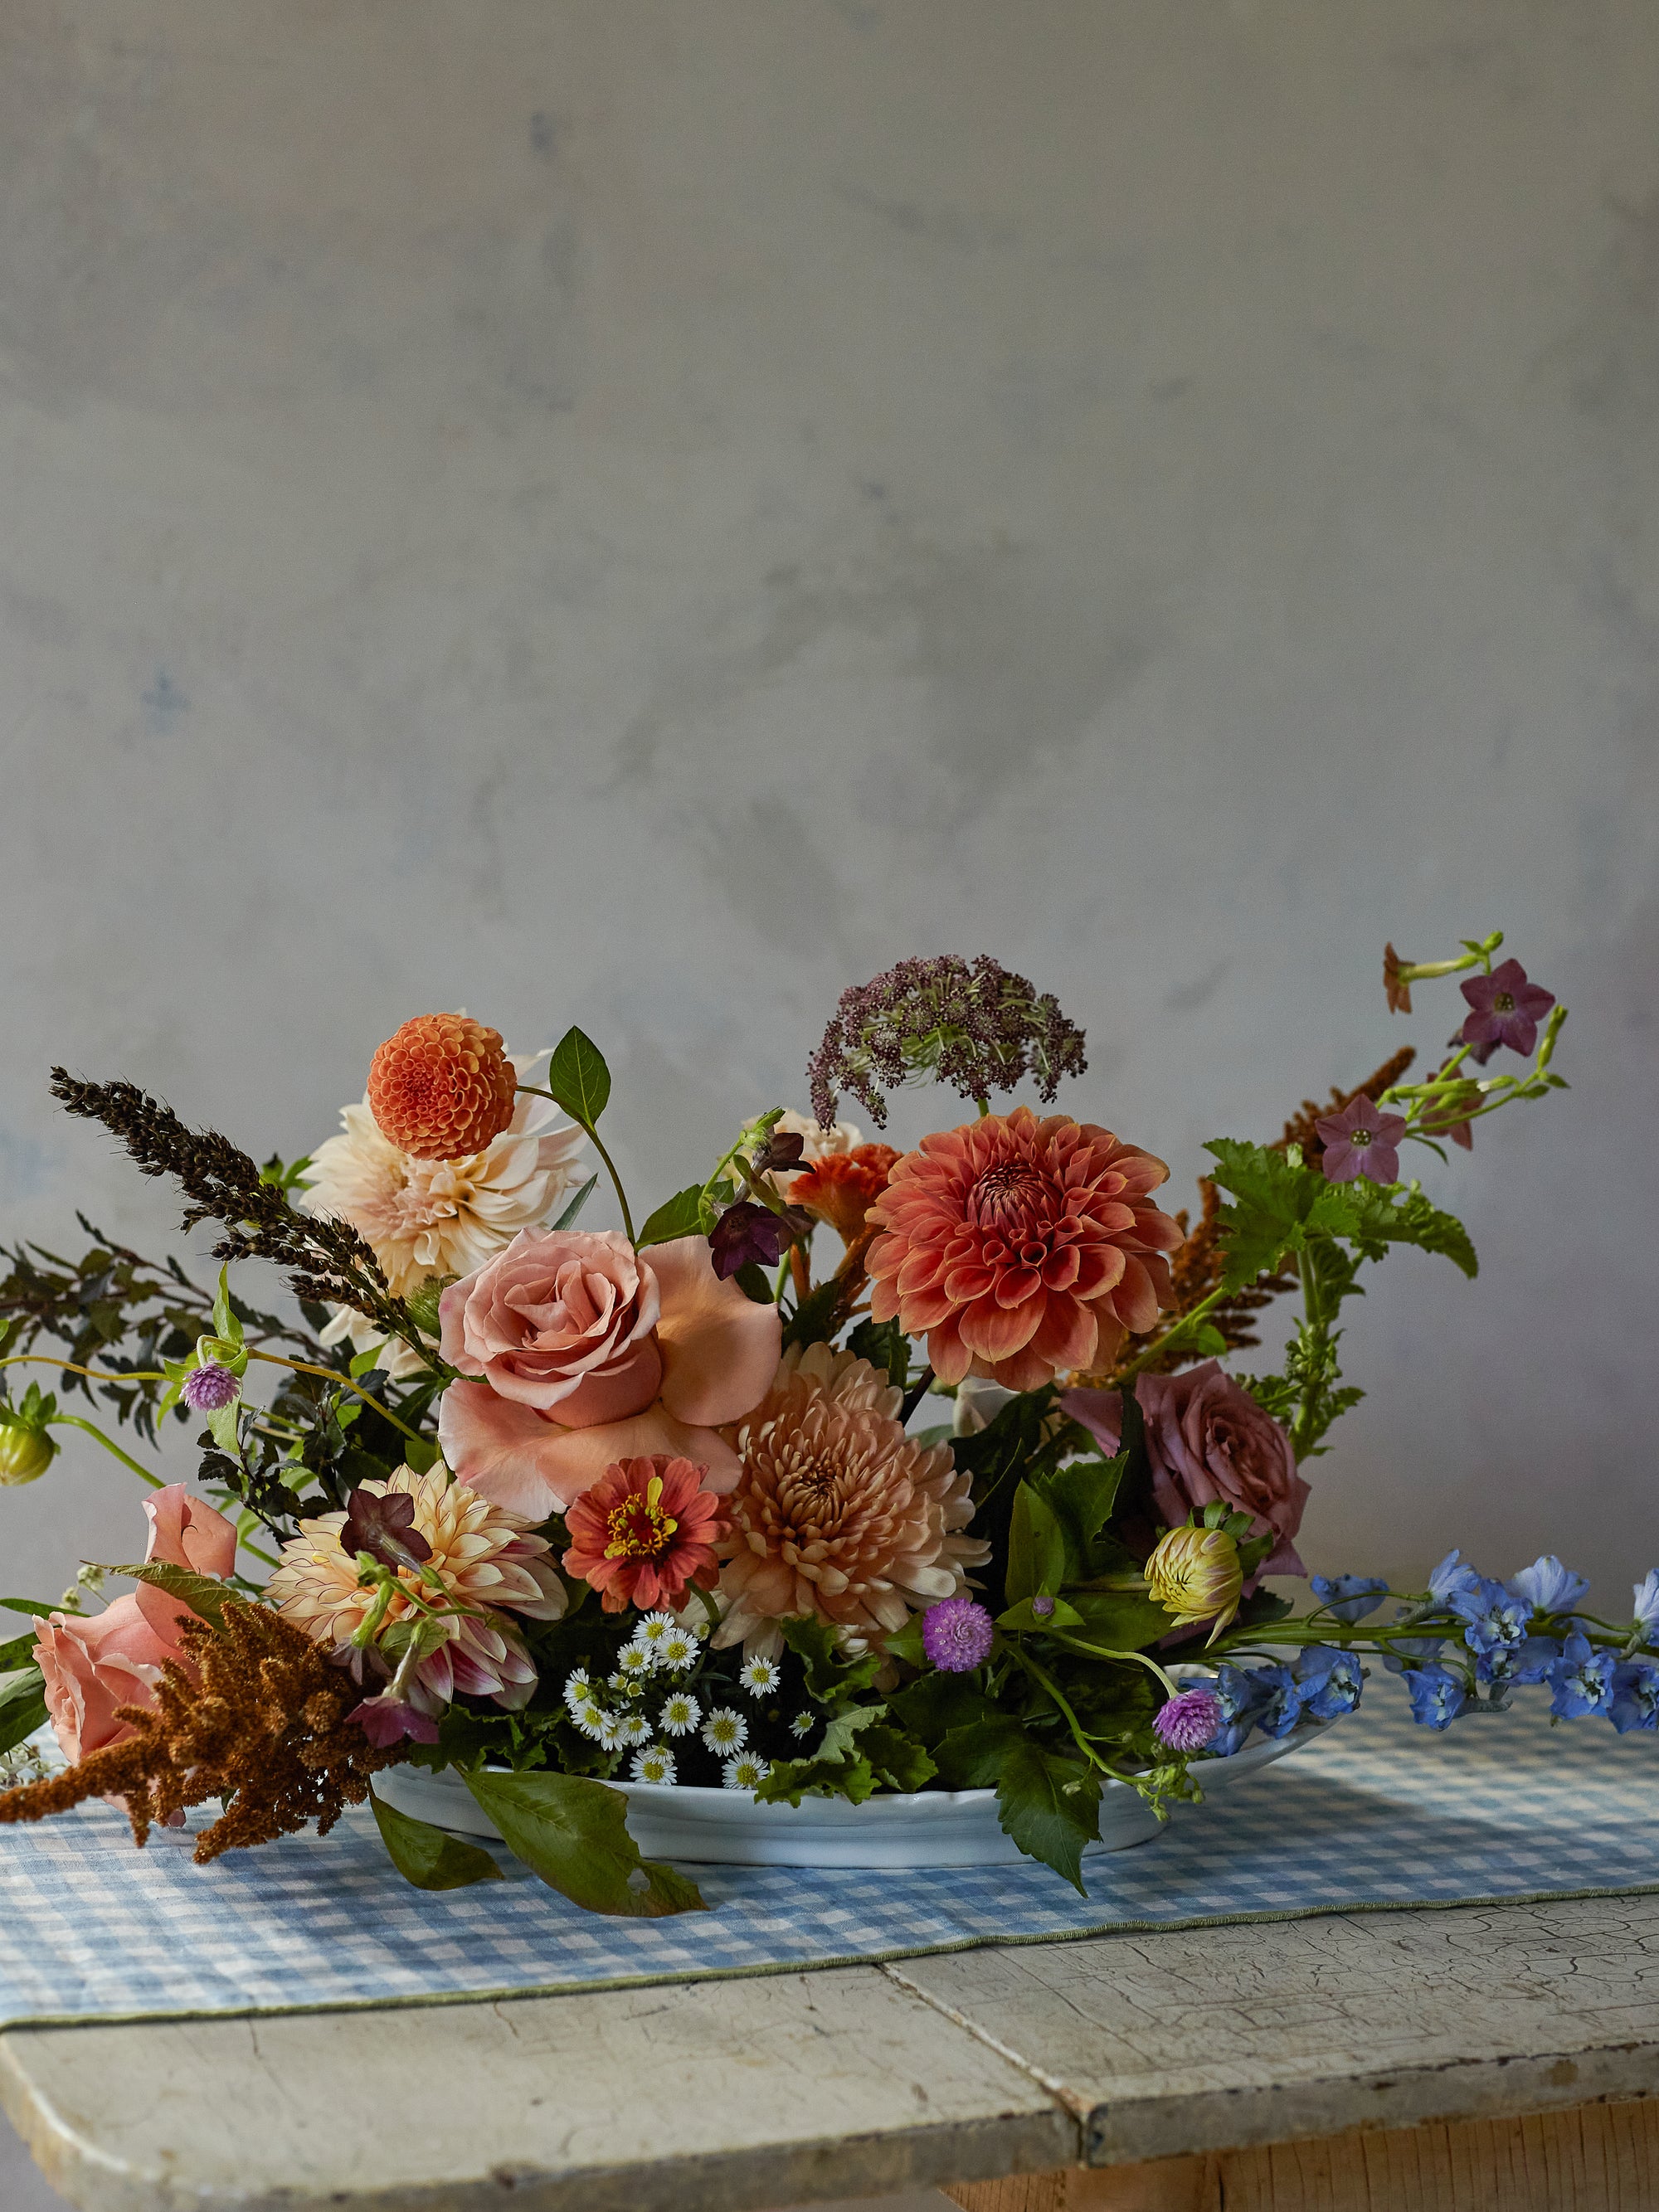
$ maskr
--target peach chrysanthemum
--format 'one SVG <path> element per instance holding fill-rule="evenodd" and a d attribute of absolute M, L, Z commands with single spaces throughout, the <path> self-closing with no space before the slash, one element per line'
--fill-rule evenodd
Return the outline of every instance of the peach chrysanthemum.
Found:
<path fill-rule="evenodd" d="M 720 1589 L 728 1609 L 713 1640 L 720 1647 L 742 1642 L 751 1655 L 772 1656 L 781 1647 L 780 1620 L 815 1614 L 834 1624 L 852 1650 L 878 1644 L 916 1610 L 963 1591 L 966 1571 L 989 1557 L 987 1544 L 962 1534 L 972 1515 L 969 1475 L 956 1470 L 949 1446 L 925 1447 L 907 1436 L 898 1419 L 902 1394 L 866 1361 L 821 1343 L 785 1353 L 769 1395 L 738 1430 L 742 1478 L 726 1504 L 735 1527 L 722 1546 Z"/>
<path fill-rule="evenodd" d="M 1038 1388 L 1065 1369 L 1097 1367 L 1111 1356 L 1127 1331 L 1146 1332 L 1173 1298 L 1165 1254 L 1181 1244 L 1181 1229 L 1148 1196 L 1168 1178 L 1166 1164 L 1098 1127 L 1054 1115 L 1040 1120 L 1024 1106 L 924 1138 L 919 1149 L 901 1158 L 868 1218 L 880 1231 L 867 1251 L 873 1317 L 927 1336 L 929 1361 L 940 1381 L 956 1384 L 971 1371 L 1019 1392 Z"/>
<path fill-rule="evenodd" d="M 423 1476 L 403 1467 L 385 1483 L 370 1481 L 361 1487 L 375 1495 L 404 1494 L 414 1500 L 413 1528 L 431 1548 L 426 1569 L 436 1574 L 442 1591 L 404 1567 L 380 1630 L 416 1613 L 401 1589 L 421 1589 L 429 1600 L 469 1608 L 446 1621 L 447 1641 L 419 1660 L 401 1691 L 417 1711 L 434 1715 L 458 1692 L 484 1696 L 511 1710 L 526 1703 L 538 1678 L 508 1612 L 535 1620 L 559 1620 L 567 1607 L 567 1592 L 548 1559 L 548 1541 L 526 1534 L 528 1522 L 453 1481 L 441 1460 Z M 337 1510 L 300 1523 L 301 1534 L 286 1544 L 265 1593 L 282 1614 L 335 1654 L 349 1650 L 351 1636 L 376 1602 L 376 1589 L 359 1585 L 357 1562 L 341 1546 L 346 1514 Z M 389 1674 L 392 1667 L 376 1652 L 374 1662 Z"/>
<path fill-rule="evenodd" d="M 415 1157 L 390 1142 L 377 1125 L 368 1100 L 342 1110 L 343 1131 L 319 1145 L 311 1161 L 309 1187 L 299 1200 L 303 1211 L 346 1219 L 370 1244 L 395 1296 L 404 1297 L 433 1277 L 467 1276 L 510 1244 L 521 1230 L 539 1226 L 574 1181 L 576 1158 L 586 1139 L 574 1125 L 548 1127 L 557 1116 L 550 1103 L 528 1095 L 519 1099 L 509 1125 L 481 1150 L 459 1158 L 436 1160 Z M 368 1334 L 352 1331 L 353 1348 L 364 1350 L 377 1334 L 367 1323 Z"/>
<path fill-rule="evenodd" d="M 508 1126 L 514 1112 L 516 1079 L 499 1032 L 459 1012 L 422 1015 L 407 1021 L 374 1054 L 367 1095 L 375 1121 L 390 1142 L 418 1158 L 450 1160 L 480 1152 Z"/>

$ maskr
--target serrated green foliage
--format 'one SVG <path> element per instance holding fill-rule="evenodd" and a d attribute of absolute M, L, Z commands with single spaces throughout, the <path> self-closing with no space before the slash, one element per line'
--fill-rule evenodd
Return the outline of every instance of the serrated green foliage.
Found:
<path fill-rule="evenodd" d="M 1050 1866 L 1083 1895 L 1088 1894 L 1080 1875 L 1083 1847 L 1099 1838 L 1100 1783 L 1097 1775 L 1079 1759 L 1066 1756 L 1026 1736 L 1009 1746 L 1000 1757 L 996 1784 L 1000 1826 L 1024 1853 Z"/>
<path fill-rule="evenodd" d="M 872 1685 L 881 1663 L 878 1656 L 869 1653 L 850 1660 L 842 1655 L 830 1624 L 815 1617 L 781 1620 L 780 1626 L 786 1644 L 801 1660 L 806 1695 L 834 1712 Z"/>
<path fill-rule="evenodd" d="M 783 1348 L 806 1347 L 816 1342 L 830 1340 L 839 1310 L 843 1287 L 832 1278 L 817 1285 L 802 1299 L 785 1324 L 782 1339 Z"/>
<path fill-rule="evenodd" d="M 706 1202 L 702 1186 L 691 1186 L 679 1191 L 655 1209 L 645 1222 L 635 1240 L 638 1249 L 698 1234 L 706 1235 L 714 1220 L 713 1210 Z"/>
<path fill-rule="evenodd" d="M 378 1828 L 393 1865 L 413 1887 L 428 1891 L 446 1891 L 505 1878 L 501 1869 L 487 1850 L 400 1811 L 370 1789 L 370 1802 Z"/>
<path fill-rule="evenodd" d="M 996 1786 L 1003 1762 L 1014 1746 L 1025 1741 L 1025 1730 L 1020 1721 L 1009 1712 L 989 1706 L 981 1717 L 949 1730 L 931 1747 L 942 1785 L 951 1790 Z"/>
<path fill-rule="evenodd" d="M 865 1802 L 876 1790 L 878 1782 L 870 1762 L 861 1756 L 854 1759 L 809 1758 L 805 1759 L 775 1761 L 753 1793 L 761 1802 L 784 1802 L 798 1806 L 806 1796 L 844 1798 L 854 1803 Z"/>
<path fill-rule="evenodd" d="M 1128 1462 L 1128 1453 L 1121 1452 L 1109 1460 L 1092 1452 L 1080 1456 L 1039 1477 L 1035 1486 L 1061 1529 L 1066 1553 L 1066 1584 L 1108 1571 L 1107 1561 L 1123 1549 L 1105 1534 Z"/>
<path fill-rule="evenodd" d="M 483 1769 L 465 1773 L 466 1786 L 512 1850 L 540 1879 L 586 1909 L 613 1917 L 653 1917 L 708 1909 L 695 1885 L 672 1867 L 642 1860 L 627 1828 L 627 1798 L 601 1784 L 574 1776 L 548 1772 L 513 1774 Z"/>
<path fill-rule="evenodd" d="M 572 1025 L 555 1048 L 549 1062 L 547 1088 L 556 1103 L 578 1123 L 591 1129 L 604 1112 L 611 1093 L 611 1074 L 602 1052 L 579 1027 Z"/>
<path fill-rule="evenodd" d="M 910 1350 L 909 1340 L 895 1318 L 881 1323 L 866 1318 L 848 1334 L 848 1346 L 858 1356 L 887 1374 L 890 1386 L 903 1389 L 908 1380 Z"/>
<path fill-rule="evenodd" d="M 966 1729 L 996 1714 L 997 1708 L 973 1676 L 938 1671 L 926 1674 L 888 1697 L 888 1708 L 906 1730 L 932 1751 L 953 1730 Z"/>

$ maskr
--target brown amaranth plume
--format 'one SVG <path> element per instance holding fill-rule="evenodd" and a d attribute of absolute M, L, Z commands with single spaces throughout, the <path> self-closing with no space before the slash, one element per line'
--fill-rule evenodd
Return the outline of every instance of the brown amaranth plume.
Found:
<path fill-rule="evenodd" d="M 346 1808 L 367 1797 L 369 1775 L 407 1756 L 407 1744 L 378 1750 L 349 1716 L 362 1699 L 359 1690 L 304 1632 L 265 1607 L 229 1597 L 222 1606 L 222 1627 L 191 1620 L 180 1631 L 187 1665 L 166 1660 L 153 1707 L 128 1705 L 117 1711 L 136 1731 L 130 1738 L 90 1753 L 64 1773 L 0 1795 L 0 1824 L 40 1819 L 100 1795 L 124 1798 L 137 1844 L 145 1844 L 150 1826 L 209 1798 L 226 1797 L 228 1808 L 198 1838 L 193 1857 L 204 1864 L 228 1849 L 253 1846 L 303 1828 L 313 1818 L 325 1834 Z"/>

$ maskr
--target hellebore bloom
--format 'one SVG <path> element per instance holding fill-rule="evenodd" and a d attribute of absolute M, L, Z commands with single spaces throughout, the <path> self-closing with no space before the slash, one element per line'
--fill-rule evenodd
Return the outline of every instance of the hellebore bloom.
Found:
<path fill-rule="evenodd" d="M 1450 1669 L 1437 1662 L 1407 1672 L 1404 1678 L 1412 1705 L 1413 1718 L 1419 1723 L 1437 1730 L 1444 1730 L 1462 1709 L 1468 1698 L 1463 1680 Z"/>
<path fill-rule="evenodd" d="M 1340 1113 L 1318 1118 L 1314 1125 L 1323 1146 L 1322 1165 L 1327 1180 L 1346 1183 L 1363 1175 L 1378 1184 L 1389 1185 L 1399 1180 L 1399 1145 L 1407 1130 L 1406 1117 L 1381 1112 L 1363 1093 Z"/>
<path fill-rule="evenodd" d="M 1507 1046 L 1525 1055 L 1534 1050 L 1539 1021 L 1556 1003 L 1554 994 L 1529 981 L 1520 963 L 1510 957 L 1487 975 L 1470 976 L 1460 988 L 1472 1011 L 1460 1031 L 1461 1042 L 1477 1047 Z"/>
<path fill-rule="evenodd" d="M 989 1655 L 994 1639 L 994 1621 L 985 1607 L 967 1598 L 951 1598 L 930 1607 L 922 1618 L 922 1640 L 927 1655 L 937 1669 L 951 1673 L 966 1673 L 978 1668 Z"/>
<path fill-rule="evenodd" d="M 405 1739 L 434 1744 L 440 1737 L 436 1720 L 386 1692 L 360 1703 L 347 1717 L 362 1727 L 374 1747 L 384 1750 Z"/>
<path fill-rule="evenodd" d="M 1377 1608 L 1389 1589 L 1387 1579 L 1350 1576 L 1330 1577 L 1314 1576 L 1310 1587 L 1321 1607 L 1334 1617 L 1349 1624 L 1356 1623 Z"/>
<path fill-rule="evenodd" d="M 1575 1631 L 1565 1642 L 1562 1656 L 1550 1670 L 1548 1678 L 1553 1692 L 1551 1711 L 1559 1717 L 1572 1718 L 1607 1712 L 1611 1703 L 1616 1659 L 1613 1651 L 1594 1650 L 1582 1632 Z"/>
<path fill-rule="evenodd" d="M 1200 1685 L 1183 1690 L 1167 1702 L 1153 1717 L 1153 1731 L 1164 1743 L 1177 1752 L 1191 1752 L 1209 1746 L 1222 1727 L 1222 1705 L 1213 1688 Z"/>
<path fill-rule="evenodd" d="M 393 1568 L 418 1567 L 433 1558 L 433 1546 L 416 1526 L 416 1497 L 404 1492 L 391 1491 L 381 1493 L 361 1486 L 352 1492 L 338 1539 L 342 1549 L 351 1557 L 365 1551 L 381 1564 Z"/>
<path fill-rule="evenodd" d="M 1565 1568 L 1555 1555 L 1542 1555 L 1532 1565 L 1510 1577 L 1507 1588 L 1539 1613 L 1569 1613 L 1589 1589 L 1588 1578 Z"/>
<path fill-rule="evenodd" d="M 1354 1710 L 1359 1703 L 1363 1686 L 1363 1671 L 1358 1654 L 1334 1647 L 1316 1646 L 1305 1649 L 1297 1658 L 1292 1670 L 1299 1688 L 1303 1710 L 1317 1719 L 1333 1719 Z"/>
<path fill-rule="evenodd" d="M 1638 1658 L 1618 1665 L 1613 1676 L 1613 1694 L 1607 1711 L 1614 1728 L 1621 1734 L 1634 1730 L 1651 1732 L 1659 1728 L 1659 1667 L 1649 1660 Z"/>

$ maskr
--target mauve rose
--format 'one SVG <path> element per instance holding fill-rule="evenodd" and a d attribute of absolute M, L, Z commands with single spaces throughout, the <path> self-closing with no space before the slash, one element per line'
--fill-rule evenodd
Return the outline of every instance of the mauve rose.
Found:
<path fill-rule="evenodd" d="M 652 1403 L 662 1381 L 662 1363 L 653 1333 L 660 1315 L 656 1274 L 619 1232 L 524 1231 L 497 1257 L 444 1292 L 440 1306 L 441 1355 L 464 1374 L 483 1376 L 500 1396 L 555 1416 L 563 1427 L 586 1427 L 625 1418 Z"/>
<path fill-rule="evenodd" d="M 1218 1500 L 1252 1516 L 1257 1536 L 1270 1530 L 1277 1540 L 1256 1574 L 1306 1574 L 1294 1545 L 1310 1488 L 1298 1474 L 1289 1436 L 1238 1383 L 1212 1360 L 1174 1376 L 1141 1376 L 1136 1382 L 1158 1512 L 1170 1528 L 1185 1523 L 1190 1512 Z M 1062 1395 L 1062 1407 L 1092 1434 L 1108 1455 L 1118 1451 L 1121 1431 L 1121 1393 L 1076 1389 Z"/>
<path fill-rule="evenodd" d="M 237 1541 L 234 1525 L 210 1504 L 191 1496 L 180 1483 L 157 1489 L 143 1501 L 151 1529 L 145 1559 L 165 1562 L 222 1580 L 234 1571 Z"/>

